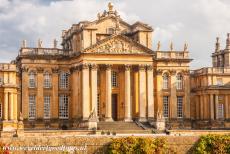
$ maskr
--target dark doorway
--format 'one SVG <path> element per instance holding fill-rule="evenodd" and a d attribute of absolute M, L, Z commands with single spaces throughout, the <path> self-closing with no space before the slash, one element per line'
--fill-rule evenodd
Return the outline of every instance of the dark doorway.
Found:
<path fill-rule="evenodd" d="M 112 94 L 112 117 L 115 122 L 117 119 L 117 109 L 118 95 L 116 94 Z"/>

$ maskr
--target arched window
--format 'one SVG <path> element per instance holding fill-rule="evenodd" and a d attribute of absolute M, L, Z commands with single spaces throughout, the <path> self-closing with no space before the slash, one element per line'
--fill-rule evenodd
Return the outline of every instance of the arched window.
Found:
<path fill-rule="evenodd" d="M 67 89 L 69 85 L 69 74 L 66 72 L 61 72 L 60 77 L 60 84 L 59 85 L 61 89 Z"/>
<path fill-rule="evenodd" d="M 169 87 L 169 75 L 166 73 L 164 73 L 163 76 L 163 89 L 168 89 Z"/>
<path fill-rule="evenodd" d="M 35 88 L 36 86 L 36 73 L 33 71 L 32 70 L 29 74 L 29 88 Z"/>
<path fill-rule="evenodd" d="M 51 88 L 51 75 L 47 72 L 45 72 L 44 77 L 44 88 Z"/>
<path fill-rule="evenodd" d="M 117 87 L 118 85 L 118 73 L 116 71 L 112 71 L 112 87 Z"/>
<path fill-rule="evenodd" d="M 176 78 L 177 80 L 176 84 L 177 82 L 176 86 L 177 90 L 182 90 L 183 88 L 183 78 L 181 74 L 177 74 Z"/>

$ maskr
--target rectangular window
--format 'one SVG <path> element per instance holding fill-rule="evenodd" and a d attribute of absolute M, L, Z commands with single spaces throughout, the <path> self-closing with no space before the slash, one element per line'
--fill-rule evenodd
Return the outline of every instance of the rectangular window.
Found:
<path fill-rule="evenodd" d="M 0 119 L 2 119 L 2 104 L 0 102 Z"/>
<path fill-rule="evenodd" d="M 29 119 L 35 119 L 36 115 L 36 96 L 34 95 L 29 95 Z"/>
<path fill-rule="evenodd" d="M 51 100 L 50 102 L 50 96 L 44 96 L 44 117 L 45 119 L 49 119 L 50 117 L 50 104 Z"/>
<path fill-rule="evenodd" d="M 62 119 L 68 119 L 68 113 L 69 115 L 68 110 L 68 102 L 69 100 L 67 95 L 60 95 L 59 98 L 59 118 Z"/>
<path fill-rule="evenodd" d="M 63 89 L 67 89 L 69 85 L 69 74 L 67 73 L 61 73 L 60 76 L 60 88 Z"/>
<path fill-rule="evenodd" d="M 47 73 L 44 75 L 44 88 L 51 88 L 51 75 Z"/>
<path fill-rule="evenodd" d="M 163 96 L 163 113 L 165 118 L 168 118 L 169 116 L 169 96 Z"/>
<path fill-rule="evenodd" d="M 224 117 L 224 104 L 220 103 L 218 105 L 218 117 L 219 119 L 223 119 Z"/>
<path fill-rule="evenodd" d="M 112 87 L 117 87 L 118 85 L 118 81 L 117 83 L 118 78 L 117 80 L 118 76 L 118 73 L 114 71 L 112 71 Z"/>
<path fill-rule="evenodd" d="M 30 72 L 29 75 L 29 88 L 35 88 L 36 86 L 36 76 L 35 72 Z"/>
<path fill-rule="evenodd" d="M 178 96 L 177 99 L 177 116 L 178 118 L 182 118 L 183 116 L 183 97 L 182 96 Z"/>

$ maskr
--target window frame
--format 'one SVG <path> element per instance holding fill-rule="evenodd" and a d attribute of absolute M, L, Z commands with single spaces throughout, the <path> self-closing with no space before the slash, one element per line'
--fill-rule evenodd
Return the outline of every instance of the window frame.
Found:
<path fill-rule="evenodd" d="M 177 118 L 183 118 L 183 105 L 184 99 L 183 101 L 183 96 L 177 96 Z"/>
<path fill-rule="evenodd" d="M 179 90 L 183 90 L 183 75 L 180 73 L 179 72 L 176 76 L 176 89 Z"/>
<path fill-rule="evenodd" d="M 29 103 L 28 107 L 29 107 L 28 115 L 28 119 L 32 119 L 30 120 L 35 119 L 36 119 L 36 95 L 29 95 Z"/>
<path fill-rule="evenodd" d="M 52 76 L 49 72 L 45 72 L 44 75 L 44 86 L 43 84 L 44 88 L 51 88 L 52 86 Z"/>
<path fill-rule="evenodd" d="M 118 76 L 118 71 L 112 71 L 111 74 L 111 83 L 113 88 L 117 88 L 119 84 L 118 83 L 118 79 L 119 81 Z"/>
<path fill-rule="evenodd" d="M 69 96 L 64 94 L 61 94 L 59 97 L 59 119 L 68 119 L 69 117 Z M 66 101 L 68 102 L 65 102 Z"/>
<path fill-rule="evenodd" d="M 44 98 L 44 112 L 43 110 L 44 114 L 43 116 L 44 118 L 45 119 L 50 119 L 51 113 L 51 96 L 49 95 L 45 95 Z"/>
<path fill-rule="evenodd" d="M 169 96 L 163 96 L 163 114 L 164 118 L 169 118 Z M 166 111 L 167 111 L 167 112 L 166 113 Z"/>
<path fill-rule="evenodd" d="M 70 85 L 69 80 L 69 73 L 67 72 L 61 72 L 59 76 L 59 89 L 68 89 L 69 87 L 69 83 Z"/>
<path fill-rule="evenodd" d="M 163 91 L 164 90 L 168 90 L 170 86 L 169 85 L 170 81 L 169 83 L 169 74 L 167 73 L 163 73 L 162 78 L 162 83 L 163 81 L 162 86 Z M 166 79 L 167 76 L 167 81 Z"/>
<path fill-rule="evenodd" d="M 34 71 L 30 71 L 29 74 L 29 88 L 36 88 L 37 84 L 36 86 L 36 80 L 37 82 L 36 77 L 36 72 Z"/>

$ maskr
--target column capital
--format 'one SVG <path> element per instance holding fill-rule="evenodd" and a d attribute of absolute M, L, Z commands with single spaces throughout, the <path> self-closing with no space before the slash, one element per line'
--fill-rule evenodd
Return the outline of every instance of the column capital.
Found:
<path fill-rule="evenodd" d="M 54 68 L 50 68 L 52 69 L 52 73 L 58 73 L 59 72 L 59 68 L 57 67 L 52 67 Z"/>
<path fill-rule="evenodd" d="M 23 66 L 21 69 L 22 72 L 28 72 L 29 68 L 27 66 Z"/>
<path fill-rule="evenodd" d="M 148 71 L 152 71 L 153 70 L 153 66 L 151 65 L 147 65 L 146 67 Z"/>
<path fill-rule="evenodd" d="M 91 69 L 96 71 L 98 69 L 98 65 L 96 64 L 91 64 Z"/>
<path fill-rule="evenodd" d="M 130 71 L 131 67 L 131 65 L 126 64 L 125 67 L 125 71 Z"/>
<path fill-rule="evenodd" d="M 82 64 L 80 66 L 81 70 L 88 69 L 89 69 L 89 66 L 91 66 L 87 63 Z"/>
<path fill-rule="evenodd" d="M 45 68 L 39 67 L 37 67 L 37 72 L 39 73 L 43 73 L 44 69 Z"/>
<path fill-rule="evenodd" d="M 139 64 L 138 67 L 140 71 L 142 71 L 146 69 L 146 65 L 142 64 Z"/>
<path fill-rule="evenodd" d="M 111 70 L 112 66 L 111 64 L 106 64 L 105 66 L 106 70 Z"/>

